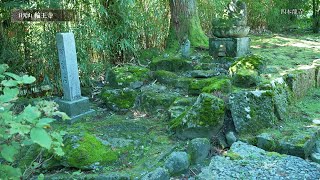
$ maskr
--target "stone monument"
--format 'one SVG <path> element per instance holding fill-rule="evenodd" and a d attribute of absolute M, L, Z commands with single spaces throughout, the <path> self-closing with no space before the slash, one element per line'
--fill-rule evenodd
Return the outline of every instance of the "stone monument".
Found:
<path fill-rule="evenodd" d="M 71 123 L 83 116 L 93 113 L 95 111 L 90 109 L 89 98 L 81 96 L 80 82 L 79 78 L 77 60 L 75 43 L 74 34 L 72 33 L 58 33 L 56 36 L 60 67 L 61 72 L 62 84 L 64 95 L 62 99 L 56 99 L 56 101 L 59 105 L 60 110 L 66 113 L 71 119 Z"/>
<path fill-rule="evenodd" d="M 247 36 L 251 28 L 247 26 L 247 8 L 245 3 L 241 1 L 236 0 L 232 0 L 227 6 L 225 10 L 226 13 L 223 18 L 214 19 L 212 23 L 213 27 L 212 29 L 212 33 L 215 37 L 209 39 L 209 54 L 216 58 L 217 57 L 222 57 L 226 56 L 231 57 L 237 57 L 245 55 L 249 53 L 250 45 L 250 40 Z"/>

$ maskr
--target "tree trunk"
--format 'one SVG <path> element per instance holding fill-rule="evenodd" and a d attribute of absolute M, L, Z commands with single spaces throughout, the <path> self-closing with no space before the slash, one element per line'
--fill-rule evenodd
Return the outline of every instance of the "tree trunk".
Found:
<path fill-rule="evenodd" d="M 320 30 L 320 4 L 319 0 L 313 0 L 313 31 L 314 33 L 318 33 Z"/>
<path fill-rule="evenodd" d="M 191 43 L 191 47 L 204 47 L 208 46 L 208 39 L 201 27 L 196 4 L 196 0 L 169 0 L 170 5 L 171 17 L 169 35 L 166 42 L 166 49 L 175 49 L 180 47 L 178 46 L 188 39 Z"/>

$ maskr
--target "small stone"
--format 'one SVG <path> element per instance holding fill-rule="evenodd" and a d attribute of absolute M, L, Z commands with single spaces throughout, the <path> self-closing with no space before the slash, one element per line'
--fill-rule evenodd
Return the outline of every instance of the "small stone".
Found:
<path fill-rule="evenodd" d="M 188 147 L 188 152 L 191 156 L 191 161 L 194 163 L 199 163 L 203 161 L 208 155 L 210 150 L 211 144 L 210 146 L 210 141 L 206 138 L 198 138 L 191 140 L 191 141 Z"/>
<path fill-rule="evenodd" d="M 236 137 L 234 132 L 231 131 L 226 134 L 226 139 L 229 146 L 230 146 L 235 142 L 237 141 L 237 137 Z"/>
<path fill-rule="evenodd" d="M 150 172 L 141 179 L 143 180 L 169 180 L 170 178 L 170 176 L 167 169 L 163 168 L 158 168 L 154 170 L 155 171 Z"/>
<path fill-rule="evenodd" d="M 165 162 L 165 168 L 168 169 L 169 173 L 172 175 L 178 174 L 182 172 L 187 170 L 190 164 L 188 154 L 185 152 L 172 152 L 169 156 L 169 157 Z"/>
<path fill-rule="evenodd" d="M 317 125 L 319 125 L 320 123 L 320 119 L 314 119 L 312 122 Z"/>

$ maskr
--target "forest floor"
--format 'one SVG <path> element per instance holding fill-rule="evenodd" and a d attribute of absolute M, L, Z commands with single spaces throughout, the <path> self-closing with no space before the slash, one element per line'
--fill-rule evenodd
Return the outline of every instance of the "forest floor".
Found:
<path fill-rule="evenodd" d="M 105 144 L 109 144 L 115 149 L 120 148 L 122 150 L 118 160 L 113 164 L 98 170 L 92 171 L 80 171 L 68 168 L 62 169 L 53 173 L 56 177 L 60 175 L 69 179 L 77 179 L 85 174 L 114 174 L 118 177 L 132 177 L 138 179 L 150 171 L 162 166 L 166 157 L 173 151 L 185 151 L 189 142 L 179 140 L 173 137 L 166 120 L 160 116 L 149 115 L 143 112 L 135 111 L 131 111 L 123 115 L 114 113 L 99 106 L 101 104 L 93 104 L 96 111 L 96 116 L 88 117 L 67 126 L 61 124 L 57 125 L 68 132 L 73 134 L 89 132 L 102 140 Z M 280 74 L 285 71 L 300 65 L 307 65 L 316 59 L 320 59 L 320 41 L 318 37 L 314 35 L 290 35 L 272 34 L 274 35 L 255 36 L 251 36 L 251 49 L 252 53 L 260 55 L 268 60 L 268 67 L 271 73 Z M 292 106 L 289 117 L 290 121 L 305 121 L 309 122 L 316 119 L 320 119 L 320 89 L 311 89 L 307 96 L 302 99 Z M 191 167 L 189 172 L 184 176 L 194 176 L 200 173 L 201 168 L 209 164 L 209 159 L 202 164 L 203 165 Z M 185 179 L 183 175 L 176 179 Z"/>

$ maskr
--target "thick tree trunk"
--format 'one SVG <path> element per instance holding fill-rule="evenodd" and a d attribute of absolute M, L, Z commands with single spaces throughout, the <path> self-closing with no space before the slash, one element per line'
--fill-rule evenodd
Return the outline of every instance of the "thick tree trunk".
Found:
<path fill-rule="evenodd" d="M 196 0 L 169 0 L 171 13 L 171 18 L 169 34 L 166 44 L 166 49 L 178 48 L 180 43 L 181 45 L 187 38 L 190 42 L 192 47 L 203 47 L 208 46 L 208 39 L 202 29 L 197 11 Z"/>
<path fill-rule="evenodd" d="M 320 30 L 320 4 L 319 0 L 313 0 L 313 29 L 314 33 L 318 33 Z"/>

